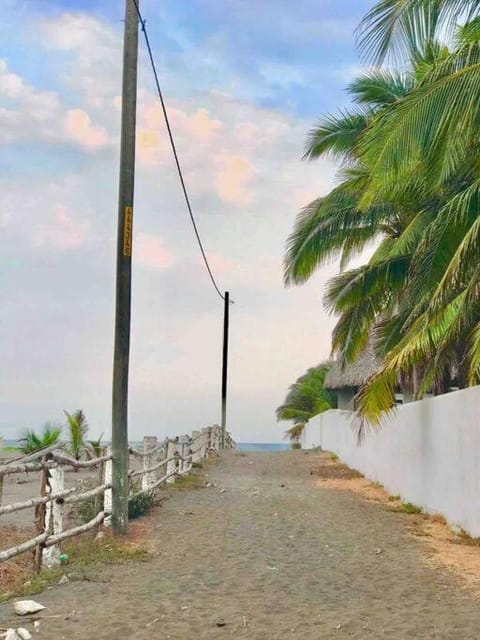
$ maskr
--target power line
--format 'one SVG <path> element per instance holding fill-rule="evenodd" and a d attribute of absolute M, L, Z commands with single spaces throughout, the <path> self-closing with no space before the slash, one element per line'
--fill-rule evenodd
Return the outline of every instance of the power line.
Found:
<path fill-rule="evenodd" d="M 194 216 L 178 155 L 163 95 L 161 88 L 146 26 L 146 22 L 141 13 L 138 5 L 137 0 L 133 0 L 144 37 L 155 81 L 157 91 L 160 101 L 169 138 L 177 169 L 187 208 L 204 263 L 209 275 L 211 281 L 217 293 L 223 301 L 225 297 L 221 292 L 217 284 L 207 258 L 200 236 Z"/>

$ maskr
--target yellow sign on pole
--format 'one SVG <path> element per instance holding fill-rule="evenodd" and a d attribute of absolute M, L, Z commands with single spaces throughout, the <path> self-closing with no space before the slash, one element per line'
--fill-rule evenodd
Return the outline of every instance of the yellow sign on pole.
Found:
<path fill-rule="evenodd" d="M 132 251 L 132 239 L 133 217 L 133 207 L 130 206 L 126 206 L 125 209 L 124 233 L 124 237 L 123 252 L 125 257 L 131 257 Z"/>

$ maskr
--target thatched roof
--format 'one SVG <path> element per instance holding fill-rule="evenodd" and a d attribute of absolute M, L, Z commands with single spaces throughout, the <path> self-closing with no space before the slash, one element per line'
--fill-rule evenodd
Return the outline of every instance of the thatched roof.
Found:
<path fill-rule="evenodd" d="M 352 388 L 361 386 L 378 368 L 380 364 L 374 352 L 373 346 L 370 342 L 366 348 L 360 355 L 354 363 L 348 365 L 342 370 L 341 364 L 337 361 L 334 361 L 325 379 L 325 387 L 329 389 Z"/>

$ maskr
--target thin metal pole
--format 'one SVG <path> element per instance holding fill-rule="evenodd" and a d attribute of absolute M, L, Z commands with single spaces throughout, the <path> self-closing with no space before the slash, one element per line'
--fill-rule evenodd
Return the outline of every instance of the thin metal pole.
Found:
<path fill-rule="evenodd" d="M 224 296 L 224 317 L 223 340 L 222 372 L 222 406 L 221 425 L 222 429 L 221 448 L 225 449 L 226 421 L 227 397 L 228 367 L 228 353 L 229 331 L 229 292 L 227 291 Z"/>
<path fill-rule="evenodd" d="M 118 215 L 116 289 L 115 330 L 112 405 L 112 446 L 113 464 L 112 493 L 112 527 L 115 534 L 126 533 L 128 525 L 128 383 L 131 303 L 131 271 L 135 154 L 135 143 L 137 80 L 138 36 L 138 14 L 133 0 L 126 0 L 124 39 L 121 132 L 121 144 Z"/>

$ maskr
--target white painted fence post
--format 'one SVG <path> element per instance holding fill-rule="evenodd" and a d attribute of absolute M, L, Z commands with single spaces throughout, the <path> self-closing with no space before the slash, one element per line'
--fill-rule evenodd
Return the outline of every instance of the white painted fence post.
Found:
<path fill-rule="evenodd" d="M 220 449 L 221 437 L 218 425 L 214 425 L 213 428 L 213 442 L 212 447 L 217 451 L 221 450 Z"/>
<path fill-rule="evenodd" d="M 197 431 L 192 431 L 191 438 L 192 442 L 191 445 L 193 452 L 192 459 L 192 463 L 197 463 L 201 460 L 200 452 L 198 449 L 200 445 L 200 431 L 196 430 Z"/>
<path fill-rule="evenodd" d="M 111 527 L 112 496 L 112 490 L 111 488 L 104 491 L 104 505 L 103 509 L 105 513 L 110 515 L 105 517 L 104 522 L 104 526 Z M 111 484 L 113 476 L 112 469 L 112 460 L 105 461 L 104 470 L 104 484 Z M 110 444 L 107 448 L 107 455 L 111 455 L 112 450 Z"/>
<path fill-rule="evenodd" d="M 176 451 L 176 442 L 169 440 L 166 449 L 166 453 L 167 459 L 173 457 Z M 172 459 L 167 464 L 166 473 L 169 474 L 173 473 L 176 469 L 176 460 Z M 166 482 L 170 484 L 175 482 L 175 476 L 173 475 L 168 478 Z"/>
<path fill-rule="evenodd" d="M 50 501 L 46 504 L 45 515 L 45 531 L 55 535 L 61 533 L 63 529 L 63 510 L 64 512 L 63 502 Z M 64 490 L 64 469 L 60 466 L 50 468 L 47 489 L 48 494 L 55 494 Z M 42 563 L 49 568 L 60 564 L 60 557 L 61 553 L 59 545 L 52 545 L 43 549 L 42 556 Z"/>
<path fill-rule="evenodd" d="M 188 435 L 180 436 L 180 454 L 182 458 L 180 462 L 180 471 L 183 475 L 188 472 L 190 464 L 187 460 L 183 460 L 189 455 L 189 448 L 190 439 Z"/>
<path fill-rule="evenodd" d="M 156 480 L 156 474 L 155 471 L 143 474 L 142 479 L 142 490 L 147 491 L 152 487 Z M 157 437 L 153 436 L 144 436 L 143 441 L 143 450 L 145 454 L 149 449 L 154 449 L 157 445 Z M 153 466 L 156 457 L 154 453 L 143 457 L 143 468 L 144 470 L 152 466 Z"/>
<path fill-rule="evenodd" d="M 201 432 L 201 459 L 203 460 L 207 457 L 208 439 L 209 439 L 208 434 L 208 428 L 203 428 Z"/>

